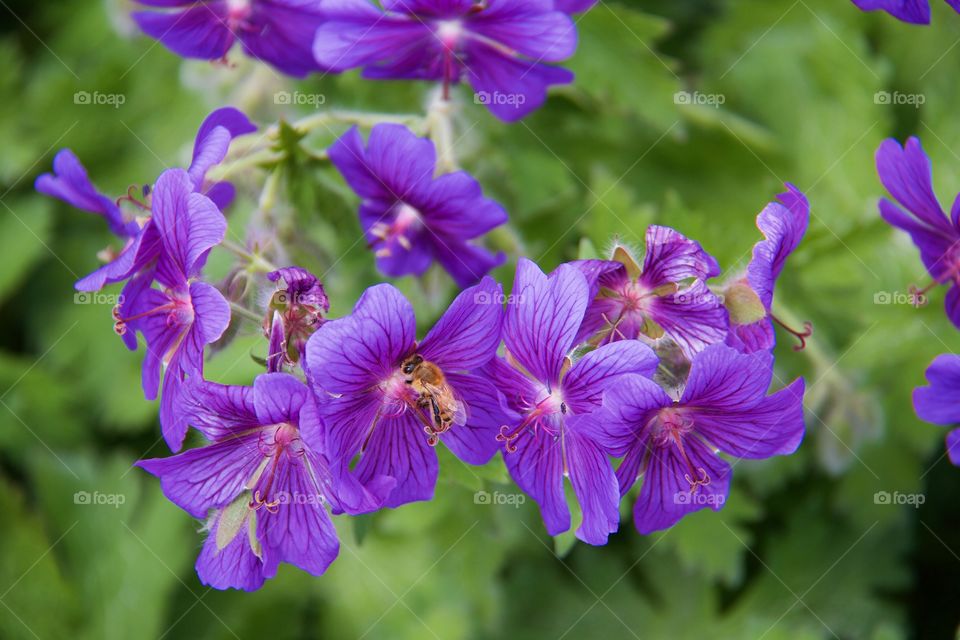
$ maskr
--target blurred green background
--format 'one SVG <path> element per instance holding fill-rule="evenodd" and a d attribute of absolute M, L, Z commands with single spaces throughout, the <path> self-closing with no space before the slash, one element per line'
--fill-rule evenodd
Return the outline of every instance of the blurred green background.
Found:
<path fill-rule="evenodd" d="M 491 241 L 513 255 L 496 275 L 509 284 L 517 251 L 546 267 L 609 247 L 612 236 L 638 246 L 649 223 L 667 224 L 700 241 L 727 268 L 743 267 L 758 236 L 753 217 L 790 180 L 807 193 L 814 211 L 810 231 L 779 284 L 779 313 L 816 324 L 811 348 L 795 354 L 785 334 L 777 351 L 779 380 L 807 375 L 808 437 L 795 457 L 739 463 L 726 509 L 695 513 L 667 532 L 643 538 L 634 531 L 626 500 L 620 532 L 602 549 L 546 536 L 534 504 L 475 505 L 477 490 L 513 495 L 500 462 L 469 470 L 443 451 L 436 500 L 357 519 L 338 518 L 342 555 L 322 579 L 287 566 L 257 594 L 210 591 L 198 582 L 192 567 L 201 543 L 199 524 L 165 500 L 155 479 L 130 465 L 141 457 L 165 455 L 152 405 L 139 390 L 139 354 L 128 354 L 112 331 L 109 300 L 74 297 L 72 281 L 96 267 L 95 253 L 110 241 L 103 222 L 33 193 L 32 184 L 60 147 L 72 147 L 107 194 L 151 181 L 166 167 L 186 164 L 198 123 L 212 108 L 235 103 L 263 124 L 310 115 L 313 110 L 274 104 L 277 90 L 324 95 L 325 107 L 422 114 L 428 88 L 414 83 L 365 83 L 355 73 L 292 83 L 235 56 L 232 68 L 182 61 L 132 29 L 124 2 L 0 0 L 0 554 L 0 638 L 544 638 L 870 638 L 952 638 L 960 616 L 960 471 L 943 459 L 943 430 L 916 420 L 909 397 L 934 355 L 960 348 L 960 337 L 942 313 L 942 289 L 920 310 L 902 302 L 910 283 L 925 284 L 925 273 L 908 239 L 879 221 L 873 152 L 884 137 L 919 134 L 934 162 L 935 183 L 945 204 L 960 190 L 960 46 L 960 16 L 934 0 L 932 27 L 906 26 L 887 16 L 862 14 L 846 0 L 655 0 L 605 3 L 578 20 L 581 37 L 574 85 L 556 90 L 547 106 L 519 124 L 500 123 L 459 90 L 455 133 L 458 158 L 511 213 L 511 229 L 495 233 Z M 363 286 L 379 281 L 353 212 L 357 203 L 334 171 L 304 149 L 321 149 L 342 126 L 298 141 L 288 134 L 271 172 L 252 169 L 237 177 L 240 199 L 230 215 L 233 239 L 248 237 L 323 275 L 337 316 L 348 312 Z M 211 359 L 207 377 L 226 382 L 249 383 L 266 346 L 251 323 Z M 420 325 L 428 327 L 455 293 L 442 273 L 397 283 L 417 302 Z M 76 104 L 80 92 L 123 95 L 123 105 Z M 877 495 L 923 495 L 921 506 L 882 504 Z M 677 91 L 697 92 L 723 104 L 678 104 Z M 76 492 L 109 496 L 123 504 L 83 504 Z M 257 207 L 266 176 L 276 181 L 276 196 Z M 225 276 L 231 257 L 217 254 L 210 274 Z"/>

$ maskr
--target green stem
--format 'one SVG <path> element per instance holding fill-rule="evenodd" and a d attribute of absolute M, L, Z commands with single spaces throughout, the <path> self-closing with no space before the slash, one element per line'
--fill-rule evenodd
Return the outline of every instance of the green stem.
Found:
<path fill-rule="evenodd" d="M 260 255 L 252 253 L 242 246 L 232 241 L 226 239 L 221 242 L 220 246 L 224 249 L 245 260 L 248 262 L 248 269 L 253 272 L 258 272 L 267 273 L 278 270 L 278 267 L 268 260 Z"/>
<path fill-rule="evenodd" d="M 233 312 L 238 316 L 256 323 L 258 326 L 261 325 L 263 319 L 252 311 L 241 305 L 235 302 L 230 303 L 232 313 Z"/>

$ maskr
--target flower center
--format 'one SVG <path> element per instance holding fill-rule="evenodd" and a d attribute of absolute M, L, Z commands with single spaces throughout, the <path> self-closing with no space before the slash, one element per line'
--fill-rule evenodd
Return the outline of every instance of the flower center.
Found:
<path fill-rule="evenodd" d="M 404 251 L 409 251 L 412 247 L 411 236 L 423 226 L 422 216 L 418 210 L 408 204 L 401 202 L 395 206 L 393 219 L 390 223 L 378 222 L 371 226 L 370 232 L 382 246 L 375 252 L 378 257 L 389 257 L 398 244 Z"/>
<path fill-rule="evenodd" d="M 454 50 L 462 38 L 464 31 L 463 24 L 461 20 L 453 19 L 455 20 L 442 20 L 437 22 L 436 29 L 437 36 L 446 49 Z"/>
<path fill-rule="evenodd" d="M 194 319 L 194 311 L 189 293 L 173 291 L 166 291 L 167 302 L 151 309 L 126 317 L 121 316 L 122 302 L 116 305 L 113 309 L 112 314 L 115 321 L 114 329 L 117 334 L 123 336 L 127 331 L 129 322 L 159 314 L 167 314 L 166 323 L 170 329 L 191 325 Z"/>
<path fill-rule="evenodd" d="M 508 453 L 513 453 L 517 451 L 515 440 L 522 434 L 529 431 L 535 436 L 542 430 L 551 437 L 556 438 L 559 434 L 559 426 L 557 422 L 557 416 L 569 413 L 569 409 L 565 402 L 559 389 L 552 390 L 542 387 L 538 394 L 538 400 L 534 402 L 529 402 L 521 397 L 521 412 L 525 415 L 519 424 L 512 428 L 506 425 L 501 426 L 500 431 L 496 437 L 497 441 L 505 443 L 505 448 Z"/>
<path fill-rule="evenodd" d="M 303 456 L 304 452 L 301 442 L 298 428 L 289 422 L 276 425 L 274 429 L 266 428 L 261 432 L 258 442 L 258 447 L 264 456 L 264 460 L 251 479 L 248 485 L 253 492 L 253 496 L 248 506 L 250 510 L 257 510 L 263 507 L 270 513 L 276 513 L 285 496 L 275 493 L 275 483 L 279 462 L 284 452 L 291 458 Z"/>
<path fill-rule="evenodd" d="M 670 408 L 664 408 L 657 412 L 649 424 L 651 441 L 655 447 L 662 448 L 674 446 L 687 469 L 684 479 L 690 484 L 690 492 L 692 493 L 700 486 L 709 485 L 711 480 L 705 468 L 696 466 L 690 458 L 686 450 L 684 442 L 686 437 L 694 428 L 694 421 L 680 409 Z"/>

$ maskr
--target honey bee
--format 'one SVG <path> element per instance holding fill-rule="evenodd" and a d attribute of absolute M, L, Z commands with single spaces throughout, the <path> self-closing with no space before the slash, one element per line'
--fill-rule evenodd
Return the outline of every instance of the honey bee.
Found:
<path fill-rule="evenodd" d="M 448 430 L 455 425 L 462 425 L 466 423 L 466 413 L 464 404 L 457 399 L 453 390 L 449 385 L 443 372 L 437 365 L 426 360 L 417 353 L 404 360 L 401 366 L 402 373 L 407 376 L 405 382 L 413 388 L 419 395 L 417 402 L 418 407 L 425 409 L 429 408 L 430 424 L 425 424 L 424 430 L 429 437 L 428 442 L 432 447 L 438 442 L 438 435 Z"/>

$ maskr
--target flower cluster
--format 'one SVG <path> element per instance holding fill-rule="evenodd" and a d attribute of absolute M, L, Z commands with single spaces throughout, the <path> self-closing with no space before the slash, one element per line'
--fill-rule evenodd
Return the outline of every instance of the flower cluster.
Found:
<path fill-rule="evenodd" d="M 933 190 L 931 164 L 918 139 L 911 136 L 903 147 L 894 139 L 884 141 L 875 155 L 879 179 L 896 202 L 881 198 L 879 205 L 880 214 L 885 221 L 896 228 L 907 232 L 919 251 L 921 260 L 932 282 L 923 288 L 911 287 L 912 297 L 918 301 L 925 301 L 927 292 L 941 285 L 949 287 L 945 297 L 945 311 L 951 322 L 960 329 L 960 198 L 955 202 L 949 216 L 944 212 Z M 925 373 L 931 386 L 916 389 L 913 396 L 915 412 L 922 420 L 939 425 L 960 424 L 960 400 L 957 383 L 960 379 L 960 356 L 945 354 L 937 357 Z M 947 448 L 951 462 L 960 467 L 960 431 L 954 430 L 947 435 Z"/>
<path fill-rule="evenodd" d="M 202 522 L 206 538 L 196 565 L 201 582 L 216 588 L 258 589 L 284 562 L 320 576 L 340 552 L 331 514 L 357 515 L 433 499 L 441 466 L 435 448 L 442 445 L 467 465 L 485 465 L 500 455 L 513 481 L 537 503 L 549 535 L 570 531 L 587 544 L 602 545 L 619 527 L 620 501 L 635 491 L 634 523 L 643 535 L 672 526 L 688 513 L 707 507 L 718 511 L 728 498 L 732 467 L 719 453 L 738 458 L 763 458 L 795 452 L 804 434 L 802 378 L 773 392 L 775 335 L 773 301 L 776 280 L 807 229 L 810 205 L 793 185 L 756 217 L 761 236 L 746 267 L 728 276 L 699 243 L 664 225 L 648 228 L 642 261 L 618 243 L 608 259 L 575 260 L 548 272 L 519 255 L 510 297 L 489 273 L 507 260 L 485 247 L 485 235 L 509 221 L 504 207 L 486 196 L 477 180 L 442 157 L 429 126 L 425 138 L 403 125 L 359 119 L 368 135 L 353 126 L 313 158 L 330 162 L 359 199 L 359 223 L 379 270 L 389 277 L 422 276 L 436 263 L 461 291 L 421 339 L 413 305 L 397 287 L 385 283 L 366 288 L 349 314 L 332 307 L 322 280 L 302 266 L 271 264 L 287 255 L 281 248 L 262 252 L 225 241 L 234 186 L 207 176 L 230 174 L 223 166 L 233 140 L 258 128 L 233 107 L 211 113 L 199 130 L 189 168 L 165 170 L 154 182 L 113 200 L 100 193 L 69 149 L 56 155 L 53 173 L 37 178 L 37 190 L 104 218 L 123 246 L 100 254 L 106 264 L 75 284 L 84 292 L 123 282 L 122 302 L 113 310 L 113 327 L 131 350 L 144 341 L 143 386 L 147 399 L 159 397 L 162 435 L 174 456 L 139 461 L 171 501 Z M 453 84 L 469 83 L 482 103 L 503 120 L 516 120 L 544 103 L 548 86 L 572 81 L 572 73 L 553 65 L 572 55 L 577 41 L 571 13 L 587 10 L 595 0 L 391 0 L 375 5 L 367 0 L 137 0 L 150 8 L 134 15 L 141 28 L 181 55 L 220 60 L 238 39 L 246 53 L 292 75 L 361 68 L 368 78 L 416 78 L 441 83 L 444 103 Z M 230 340 L 244 318 L 253 322 L 268 346 L 251 386 L 219 384 L 204 377 L 205 350 Z M 208 255 L 218 245 L 239 260 L 219 287 L 203 279 Z M 181 452 L 191 427 L 205 443 Z M 791 331 L 803 341 L 812 331 Z"/>

